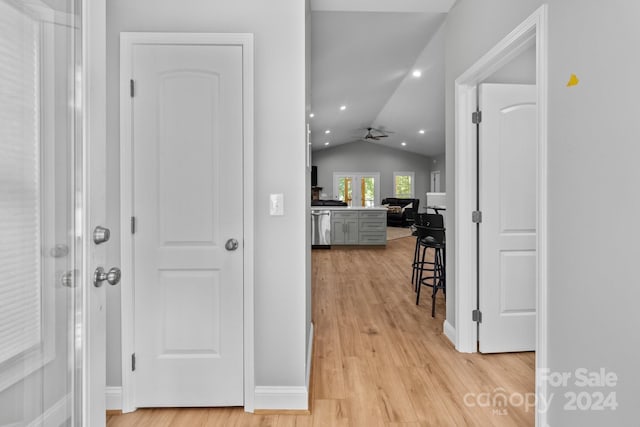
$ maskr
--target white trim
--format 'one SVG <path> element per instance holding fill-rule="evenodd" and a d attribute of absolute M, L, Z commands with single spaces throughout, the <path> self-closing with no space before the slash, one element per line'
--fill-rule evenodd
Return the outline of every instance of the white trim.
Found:
<path fill-rule="evenodd" d="M 122 387 L 118 387 L 106 386 L 105 389 L 105 402 L 106 410 L 122 410 Z"/>
<path fill-rule="evenodd" d="M 420 0 L 395 0 L 391 2 L 383 0 L 311 0 L 311 11 L 318 11 L 359 12 L 386 12 L 425 13 L 447 13 L 453 6 L 456 0 L 432 0 L 428 1 Z"/>
<path fill-rule="evenodd" d="M 549 402 L 547 382 L 540 376 L 548 367 L 548 258 L 549 254 L 548 239 L 549 228 L 548 223 L 548 84 L 548 7 L 545 3 L 538 11 L 536 38 L 536 74 L 538 89 L 538 130 L 539 134 L 538 159 L 538 173 L 537 224 L 538 230 L 537 237 L 538 241 L 537 274 L 537 335 L 535 360 L 536 372 L 536 388 L 537 402 Z M 537 406 L 536 419 L 536 427 L 548 426 L 546 411 L 541 411 Z"/>
<path fill-rule="evenodd" d="M 133 45 L 138 43 L 151 44 L 157 43 L 188 44 L 218 44 L 243 46 L 243 198 L 244 262 L 243 269 L 244 303 L 244 407 L 246 412 L 253 412 L 255 399 L 254 342 L 254 177 L 254 50 L 253 34 L 219 33 L 129 33 L 123 32 L 120 36 L 120 117 L 121 223 L 121 263 L 123 274 L 121 286 L 122 322 L 122 411 L 129 412 L 135 410 L 135 391 L 132 373 L 129 368 L 131 355 L 134 351 L 134 326 L 133 287 L 127 273 L 132 271 L 132 237 L 128 227 L 132 210 L 132 191 L 131 122 L 131 104 L 129 96 L 129 81 L 132 64 Z"/>
<path fill-rule="evenodd" d="M 456 337 L 456 328 L 447 320 L 446 319 L 443 323 L 443 332 L 444 334 L 455 347 Z"/>
<path fill-rule="evenodd" d="M 536 343 L 536 373 L 540 372 L 547 367 L 547 291 L 548 287 L 547 268 L 548 247 L 547 165 L 547 120 L 548 108 L 547 101 L 548 81 L 547 77 L 548 45 L 548 7 L 545 3 L 455 81 L 455 204 L 456 208 L 455 219 L 456 238 L 455 245 L 455 282 L 456 308 L 455 312 L 456 350 L 463 352 L 476 352 L 477 328 L 471 317 L 471 311 L 475 308 L 477 295 L 476 282 L 476 238 L 475 229 L 470 217 L 475 207 L 475 130 L 469 119 L 476 106 L 476 88 L 479 83 L 528 47 L 535 41 L 536 51 L 537 119 L 538 138 L 537 205 L 538 258 L 537 265 L 537 320 Z M 548 390 L 540 376 L 536 374 L 537 402 L 546 401 Z M 546 426 L 546 413 L 536 411 L 536 426 Z"/>
<path fill-rule="evenodd" d="M 313 360 L 313 349 L 314 329 L 314 325 L 312 321 L 310 324 L 309 339 L 307 351 L 306 370 L 306 379 L 305 383 L 306 385 L 307 391 L 309 391 L 311 376 L 311 371 Z"/>
<path fill-rule="evenodd" d="M 399 176 L 410 176 L 411 178 L 411 193 L 409 197 L 407 198 L 415 198 L 415 172 L 411 171 L 394 171 L 393 174 L 393 179 L 392 183 L 393 191 L 393 195 L 394 199 L 399 197 L 397 193 L 396 192 L 396 177 Z"/>
<path fill-rule="evenodd" d="M 28 425 L 28 427 L 57 426 L 62 425 L 71 418 L 72 404 L 72 394 L 67 394 L 51 406 L 44 412 L 31 422 Z"/>
<path fill-rule="evenodd" d="M 105 265 L 106 257 L 106 247 L 95 245 L 90 237 L 94 227 L 106 224 L 106 102 L 106 0 L 82 0 L 81 8 L 82 18 L 82 74 L 80 79 L 75 75 L 77 97 L 75 101 L 80 110 L 78 118 L 82 120 L 82 153 L 82 168 L 78 172 L 82 177 L 81 198 L 80 203 L 76 202 L 77 212 L 76 223 L 77 231 L 82 237 L 82 255 L 76 254 L 76 267 L 81 264 L 77 298 L 82 298 L 81 313 L 76 312 L 76 316 L 82 316 L 81 321 L 76 321 L 75 327 L 81 326 L 81 338 L 82 348 L 76 352 L 77 357 L 75 369 L 82 363 L 82 416 L 81 425 L 100 427 L 106 424 L 105 413 L 104 391 L 106 384 L 106 313 L 104 309 L 106 301 L 106 287 L 93 287 L 89 278 L 92 271 L 99 265 Z"/>
<path fill-rule="evenodd" d="M 266 410 L 308 410 L 308 394 L 307 387 L 303 386 L 278 386 L 274 387 L 264 386 L 257 386 L 255 389 L 255 409 Z"/>

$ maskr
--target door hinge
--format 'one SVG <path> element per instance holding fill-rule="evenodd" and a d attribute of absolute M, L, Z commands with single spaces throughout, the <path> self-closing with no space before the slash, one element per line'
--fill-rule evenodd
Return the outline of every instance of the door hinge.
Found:
<path fill-rule="evenodd" d="M 130 97 L 133 98 L 135 94 L 135 84 L 133 79 L 130 79 Z"/>
<path fill-rule="evenodd" d="M 478 224 L 482 222 L 482 212 L 480 211 L 473 211 L 472 214 L 472 222 L 474 223 L 478 223 Z"/>
<path fill-rule="evenodd" d="M 131 233 L 134 234 L 135 234 L 136 230 L 136 218 L 137 217 L 133 216 L 131 218 Z"/>
<path fill-rule="evenodd" d="M 480 310 L 477 309 L 472 311 L 472 319 L 473 321 L 478 323 L 482 323 L 482 314 Z"/>
<path fill-rule="evenodd" d="M 473 124 L 477 124 L 481 123 L 482 119 L 482 114 L 480 110 L 478 110 L 472 113 L 472 122 Z"/>
<path fill-rule="evenodd" d="M 136 370 L 136 358 L 135 353 L 132 353 L 131 358 L 131 370 L 134 371 Z"/>

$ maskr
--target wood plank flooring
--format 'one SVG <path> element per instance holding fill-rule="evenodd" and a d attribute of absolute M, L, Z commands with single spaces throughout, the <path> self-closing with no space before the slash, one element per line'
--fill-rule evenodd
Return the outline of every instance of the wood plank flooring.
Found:
<path fill-rule="evenodd" d="M 488 355 L 457 353 L 442 331 L 445 308 L 442 294 L 438 295 L 435 318 L 431 318 L 430 288 L 423 288 L 420 306 L 416 306 L 410 281 L 414 239 L 409 237 L 390 241 L 386 248 L 350 248 L 313 251 L 313 317 L 315 329 L 315 343 L 311 415 L 262 415 L 245 413 L 242 408 L 142 409 L 130 414 L 107 416 L 107 427 L 218 426 L 406 426 L 526 426 L 534 424 L 534 408 L 526 408 L 518 398 L 534 391 L 534 353 L 524 353 Z M 510 404 L 499 406 L 499 399 L 492 404 L 491 399 L 500 395 L 513 396 Z"/>

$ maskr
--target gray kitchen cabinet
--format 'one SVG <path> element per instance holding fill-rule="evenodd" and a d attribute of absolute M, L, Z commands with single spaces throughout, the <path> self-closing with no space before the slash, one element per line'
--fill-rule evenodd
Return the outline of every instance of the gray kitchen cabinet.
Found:
<path fill-rule="evenodd" d="M 359 210 L 348 210 L 350 211 L 338 210 L 332 210 L 331 223 L 331 245 L 386 245 L 386 210 L 369 210 L 365 209 Z"/>
<path fill-rule="evenodd" d="M 374 211 L 363 211 L 359 211 L 359 224 L 358 228 L 359 232 L 358 241 L 360 245 L 386 245 L 386 211 L 382 211 L 378 210 Z"/>
<path fill-rule="evenodd" d="M 332 237 L 331 244 L 340 245 L 353 245 L 358 244 L 358 212 L 348 212 L 332 211 L 331 230 Z"/>

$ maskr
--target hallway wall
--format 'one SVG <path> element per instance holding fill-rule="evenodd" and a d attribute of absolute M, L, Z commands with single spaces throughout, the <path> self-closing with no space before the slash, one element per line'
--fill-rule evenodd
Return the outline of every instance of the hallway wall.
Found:
<path fill-rule="evenodd" d="M 124 31 L 203 32 L 248 32 L 255 36 L 255 256 L 255 377 L 257 386 L 305 386 L 307 318 L 307 275 L 305 264 L 308 250 L 306 228 L 307 189 L 303 179 L 290 179 L 305 176 L 305 31 L 305 2 L 286 0 L 275 3 L 253 0 L 230 2 L 219 0 L 194 0 L 186 3 L 167 0 L 110 0 L 107 4 L 108 166 L 108 222 L 112 229 L 113 243 L 109 247 L 109 265 L 120 265 L 119 243 L 119 33 Z M 108 287 L 108 386 L 120 386 L 120 287 Z M 285 216 L 268 216 L 269 193 L 284 193 Z M 127 286 L 127 272 L 123 272 L 122 286 Z"/>

